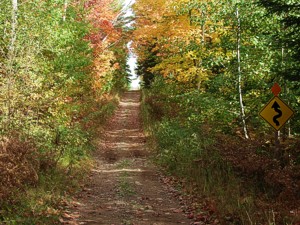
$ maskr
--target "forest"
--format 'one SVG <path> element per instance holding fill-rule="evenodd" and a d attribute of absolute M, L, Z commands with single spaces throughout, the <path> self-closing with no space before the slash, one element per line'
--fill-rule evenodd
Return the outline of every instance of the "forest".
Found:
<path fill-rule="evenodd" d="M 0 5 L 0 213 L 0 224 L 58 224 L 69 197 L 79 190 L 82 181 L 92 166 L 92 155 L 95 150 L 94 140 L 99 128 L 105 123 L 118 107 L 120 96 L 130 88 L 129 54 L 128 43 L 132 41 L 132 48 L 137 58 L 136 72 L 141 80 L 141 113 L 145 135 L 156 165 L 171 177 L 171 182 L 189 196 L 190 211 L 189 218 L 197 224 L 233 224 L 300 225 L 300 118 L 298 113 L 300 104 L 300 3 L 296 0 L 135 0 L 133 6 L 134 15 L 127 16 L 125 8 L 129 1 L 119 0 L 1 0 Z M 280 98 L 293 113 L 287 117 L 282 105 L 270 107 L 274 95 Z M 265 121 L 260 115 L 268 106 L 274 113 L 269 121 Z M 275 117 L 286 117 L 285 121 L 280 120 L 280 128 Z"/>

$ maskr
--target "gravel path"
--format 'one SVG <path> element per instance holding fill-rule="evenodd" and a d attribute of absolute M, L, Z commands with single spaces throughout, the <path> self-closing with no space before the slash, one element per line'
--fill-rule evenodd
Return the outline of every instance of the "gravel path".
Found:
<path fill-rule="evenodd" d="M 170 192 L 170 187 L 164 184 L 162 175 L 149 159 L 150 154 L 145 145 L 145 138 L 142 128 L 140 114 L 140 91 L 129 91 L 124 94 L 119 106 L 114 115 L 105 126 L 99 139 L 97 144 L 98 148 L 94 155 L 95 165 L 91 172 L 88 183 L 67 212 L 64 224 L 84 224 L 127 225 L 160 225 L 189 224 L 192 222 L 187 219 L 183 212 L 179 200 Z"/>

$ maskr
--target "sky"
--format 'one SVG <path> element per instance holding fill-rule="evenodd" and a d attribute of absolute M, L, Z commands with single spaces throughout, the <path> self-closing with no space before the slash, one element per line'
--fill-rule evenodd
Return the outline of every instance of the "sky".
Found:
<path fill-rule="evenodd" d="M 135 70 L 137 66 L 137 57 L 133 52 L 131 47 L 132 45 L 132 41 L 130 41 L 127 45 L 128 50 L 129 48 L 129 56 L 127 60 L 127 65 L 129 66 L 131 83 L 130 88 L 132 90 L 136 90 L 140 89 L 140 79 L 137 75 L 135 71 Z M 125 0 L 123 9 L 125 13 L 125 17 L 133 16 L 134 14 L 131 7 L 135 2 L 135 0 Z M 130 22 L 132 23 L 127 24 L 127 26 L 131 26 L 134 22 Z"/>

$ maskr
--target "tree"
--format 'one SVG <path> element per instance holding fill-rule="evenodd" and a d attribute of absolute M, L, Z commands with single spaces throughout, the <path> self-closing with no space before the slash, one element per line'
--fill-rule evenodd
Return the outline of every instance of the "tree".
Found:
<path fill-rule="evenodd" d="M 134 33 L 136 49 L 142 74 L 151 74 L 151 76 L 162 76 L 169 81 L 184 87 L 187 92 L 196 89 L 203 93 L 208 92 L 213 95 L 223 95 L 227 101 L 234 105 L 232 113 L 241 116 L 241 124 L 247 138 L 246 123 L 261 123 L 256 114 L 268 99 L 269 90 L 275 81 L 279 82 L 279 76 L 275 68 L 282 68 L 282 48 L 277 48 L 274 32 L 280 29 L 279 16 L 264 17 L 266 10 L 252 1 L 218 1 L 210 0 L 172 1 L 162 0 L 152 3 L 146 0 L 139 0 L 135 8 L 137 16 L 136 29 Z M 285 47 L 285 57 L 284 66 L 288 65 L 288 51 Z"/>
<path fill-rule="evenodd" d="M 124 32 L 122 12 L 122 6 L 116 3 L 116 1 L 110 0 L 105 1 L 93 1 L 85 6 L 88 7 L 89 11 L 87 18 L 92 26 L 92 31 L 87 38 L 91 41 L 94 56 L 93 63 L 93 88 L 98 99 L 102 98 L 103 93 L 108 93 L 113 90 L 127 88 L 128 82 L 126 68 L 126 62 L 125 60 L 127 56 L 126 45 L 128 40 L 126 36 L 126 32 Z"/>
<path fill-rule="evenodd" d="M 18 1 L 16 0 L 12 0 L 11 3 L 12 8 L 11 9 L 11 36 L 9 45 L 8 50 L 8 58 L 7 73 L 8 77 L 7 82 L 7 116 L 6 114 L 7 120 L 7 125 L 10 126 L 11 124 L 12 108 L 12 92 L 14 87 L 14 83 L 13 76 L 14 71 L 13 67 L 15 59 L 15 48 L 17 36 L 17 27 L 18 19 L 17 21 L 18 5 Z"/>
<path fill-rule="evenodd" d="M 238 84 L 239 97 L 240 107 L 240 116 L 242 121 L 244 134 L 245 138 L 248 139 L 249 137 L 247 129 L 246 122 L 245 118 L 246 118 L 244 105 L 243 100 L 242 87 L 242 83 L 241 64 L 241 51 L 240 53 L 241 45 L 241 24 L 239 10 L 239 8 L 236 4 L 236 10 L 237 28 L 237 60 Z"/>
<path fill-rule="evenodd" d="M 300 3 L 296 1 L 278 0 L 269 0 L 271 1 L 263 0 L 259 0 L 260 5 L 264 6 L 267 9 L 269 13 L 274 14 L 280 17 L 280 21 L 282 25 L 281 29 L 276 31 L 276 30 L 273 31 L 274 37 L 274 41 L 279 42 L 279 47 L 285 48 L 288 52 L 289 50 L 292 57 L 294 62 L 288 64 L 286 69 L 286 73 L 284 75 L 287 79 L 296 81 L 298 79 L 300 68 L 299 66 L 300 58 Z M 269 16 L 270 14 L 265 15 Z"/>

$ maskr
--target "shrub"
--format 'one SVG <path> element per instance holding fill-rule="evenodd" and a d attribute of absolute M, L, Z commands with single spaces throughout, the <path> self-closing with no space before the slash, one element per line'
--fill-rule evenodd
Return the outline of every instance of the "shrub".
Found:
<path fill-rule="evenodd" d="M 19 135 L 15 134 L 10 136 L 10 138 L 3 137 L 0 143 L 0 175 L 1 173 L 0 182 L 0 202 L 8 199 L 13 192 L 15 190 L 24 188 L 25 185 L 29 184 L 33 185 L 37 183 L 38 179 L 38 175 L 37 170 L 39 166 L 36 153 L 36 149 L 31 141 L 20 140 Z"/>

